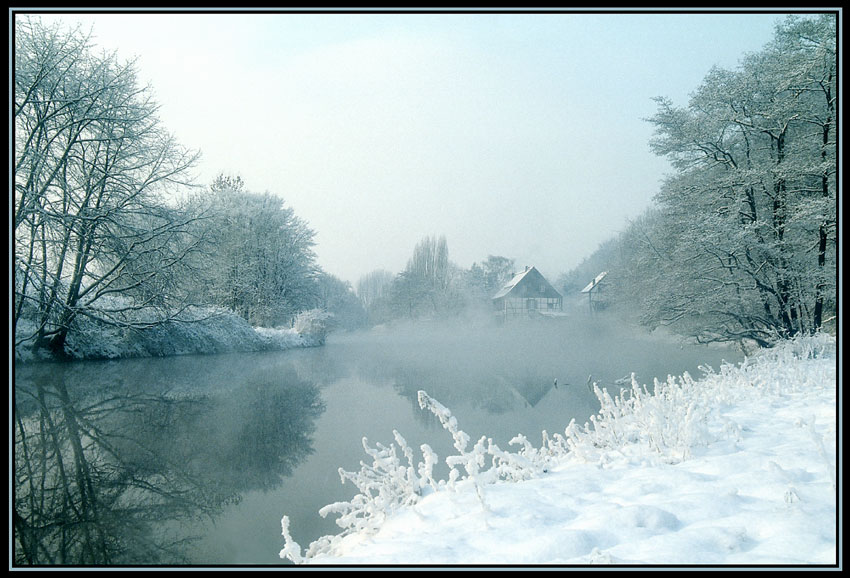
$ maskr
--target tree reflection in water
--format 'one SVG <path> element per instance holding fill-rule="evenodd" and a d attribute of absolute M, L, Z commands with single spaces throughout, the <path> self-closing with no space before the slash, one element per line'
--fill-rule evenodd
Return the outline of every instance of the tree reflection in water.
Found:
<path fill-rule="evenodd" d="M 325 410 L 317 386 L 299 378 L 292 368 L 279 367 L 246 375 L 228 391 L 173 391 L 142 385 L 146 382 L 114 376 L 110 386 L 92 384 L 93 366 L 85 364 L 47 365 L 27 369 L 27 378 L 15 386 L 14 431 L 13 563 L 19 565 L 137 565 L 189 563 L 183 552 L 193 537 L 180 534 L 180 523 L 214 516 L 248 490 L 273 488 L 312 452 L 314 421 Z"/>

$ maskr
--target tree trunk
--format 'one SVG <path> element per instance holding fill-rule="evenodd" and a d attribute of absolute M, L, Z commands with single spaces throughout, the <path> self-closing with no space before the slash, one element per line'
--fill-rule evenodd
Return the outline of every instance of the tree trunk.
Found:
<path fill-rule="evenodd" d="M 823 324 L 823 315 L 825 284 L 823 280 L 823 273 L 825 269 L 828 238 L 827 223 L 821 222 L 818 232 L 817 264 L 820 275 L 815 291 L 815 304 L 813 316 L 814 330 L 819 330 Z M 832 120 L 832 114 L 833 109 L 831 91 L 827 89 L 825 94 L 829 113 L 822 129 L 822 138 L 821 159 L 824 164 L 827 159 L 827 148 L 829 143 L 830 127 Z M 828 171 L 825 167 L 821 180 L 821 194 L 824 199 L 829 199 L 829 178 Z M 830 74 L 829 84 L 833 78 Z"/>

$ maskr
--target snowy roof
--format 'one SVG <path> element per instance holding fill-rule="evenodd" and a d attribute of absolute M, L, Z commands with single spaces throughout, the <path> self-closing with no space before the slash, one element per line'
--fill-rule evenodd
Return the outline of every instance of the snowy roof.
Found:
<path fill-rule="evenodd" d="M 602 272 L 593 279 L 585 288 L 581 290 L 581 293 L 587 293 L 591 291 L 607 274 L 607 272 Z"/>
<path fill-rule="evenodd" d="M 493 297 L 495 299 L 506 296 L 534 267 L 529 268 L 522 272 L 513 276 Z"/>
<path fill-rule="evenodd" d="M 538 295 L 529 295 L 531 296 L 540 297 L 561 298 L 560 293 L 554 289 L 534 266 L 526 268 L 526 270 L 516 275 L 503 286 L 491 299 L 498 299 L 506 296 L 522 283 L 523 280 L 527 278 L 531 279 L 535 278 L 544 286 Z"/>

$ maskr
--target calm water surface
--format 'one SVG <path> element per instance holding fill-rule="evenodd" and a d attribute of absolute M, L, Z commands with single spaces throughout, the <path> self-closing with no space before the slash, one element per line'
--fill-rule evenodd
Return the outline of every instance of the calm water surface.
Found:
<path fill-rule="evenodd" d="M 332 336 L 324 347 L 283 352 L 57 364 L 18 365 L 15 369 L 15 517 L 15 532 L 27 546 L 15 548 L 16 562 L 43 564 L 201 564 L 208 565 L 281 564 L 280 517 L 290 516 L 292 537 L 304 547 L 322 535 L 339 533 L 333 518 L 322 519 L 317 511 L 326 504 L 351 499 L 357 489 L 341 482 L 337 469 L 358 470 L 360 460 L 369 461 L 361 442 L 391 444 L 396 429 L 414 449 L 427 442 L 443 459 L 454 452 L 451 438 L 434 416 L 418 408 L 417 391 L 424 390 L 451 410 L 473 441 L 485 434 L 505 450 L 513 436 L 521 432 L 539 447 L 541 431 L 562 432 L 572 417 L 583 424 L 599 407 L 585 385 L 590 377 L 613 390 L 615 381 L 634 372 L 641 384 L 687 371 L 699 377 L 699 366 L 741 361 L 740 353 L 730 348 L 694 346 L 615 327 L 600 320 L 583 319 L 500 326 L 430 324 Z"/>

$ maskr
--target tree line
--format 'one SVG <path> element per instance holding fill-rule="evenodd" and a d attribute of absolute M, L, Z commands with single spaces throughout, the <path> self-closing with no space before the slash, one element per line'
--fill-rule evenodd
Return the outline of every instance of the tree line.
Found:
<path fill-rule="evenodd" d="M 836 15 L 825 14 L 814 17 L 789 17 L 777 26 L 773 40 L 762 50 L 745 56 L 735 70 L 712 68 L 685 106 L 677 106 L 667 98 L 656 98 L 657 111 L 649 120 L 656 132 L 650 144 L 654 152 L 669 159 L 674 171 L 664 182 L 653 207 L 632 222 L 621 235 L 603 244 L 582 268 L 608 270 L 609 300 L 640 312 L 640 320 L 650 326 L 669 325 L 704 342 L 752 340 L 764 347 L 780 338 L 816 332 L 834 320 L 836 312 L 837 260 L 837 70 Z"/>
<path fill-rule="evenodd" d="M 488 255 L 487 259 L 473 264 L 469 269 L 465 269 L 450 261 L 446 236 L 426 236 L 417 243 L 404 269 L 398 274 L 379 269 L 363 275 L 356 284 L 356 292 L 366 313 L 368 323 L 374 325 L 397 319 L 434 319 L 454 317 L 467 313 L 491 314 L 491 298 L 514 274 L 514 260 L 502 256 Z"/>
<path fill-rule="evenodd" d="M 89 35 L 31 19 L 15 20 L 13 237 L 14 249 L 12 324 L 16 344 L 62 352 L 68 335 L 81 320 L 137 330 L 198 316 L 186 313 L 198 306 L 213 306 L 239 316 L 254 326 L 280 326 L 305 309 L 322 308 L 334 313 L 340 325 L 351 328 L 402 318 L 454 316 L 471 309 L 488 310 L 490 297 L 511 277 L 513 260 L 493 255 L 465 270 L 450 261 L 445 237 L 426 237 L 417 244 L 404 270 L 397 274 L 376 269 L 352 285 L 323 271 L 316 262 L 313 231 L 277 194 L 250 192 L 240 177 L 222 174 L 207 186 L 197 186 L 192 175 L 200 156 L 177 142 L 160 121 L 150 87 L 139 85 L 134 63 L 95 50 Z M 837 51 L 835 15 L 790 17 L 777 26 L 775 37 L 763 50 L 745 56 L 736 70 L 712 69 L 684 107 L 658 97 L 656 114 L 647 120 L 655 127 L 652 151 L 669 159 L 674 171 L 664 182 L 653 206 L 559 283 L 566 293 L 576 291 L 601 270 L 608 270 L 608 299 L 636 312 L 648 326 L 667 325 L 704 341 L 752 341 L 766 346 L 779 338 L 817 331 L 834 319 L 837 305 Z"/>
<path fill-rule="evenodd" d="M 273 326 L 286 323 L 296 312 L 329 305 L 356 317 L 359 304 L 350 286 L 318 268 L 313 251 L 315 233 L 278 196 L 248 192 L 240 178 L 222 175 L 208 187 L 198 186 L 193 176 L 200 154 L 179 144 L 160 121 L 150 87 L 140 85 L 134 62 L 122 62 L 115 53 L 98 52 L 83 30 L 44 25 L 38 18 L 19 18 L 14 26 L 14 197 L 11 217 L 14 241 L 12 328 L 16 346 L 42 347 L 62 354 L 69 333 L 81 320 L 134 330 L 198 318 L 187 313 L 193 306 L 216 306 L 240 316 L 254 325 Z"/>

